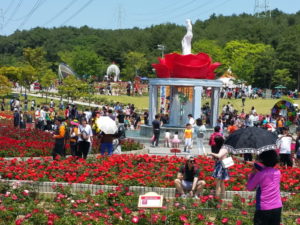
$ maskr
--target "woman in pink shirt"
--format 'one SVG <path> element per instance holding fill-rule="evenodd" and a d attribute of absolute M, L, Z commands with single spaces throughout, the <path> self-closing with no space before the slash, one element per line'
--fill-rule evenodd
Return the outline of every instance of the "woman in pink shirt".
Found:
<path fill-rule="evenodd" d="M 254 163 L 254 167 L 253 172 L 249 177 L 247 185 L 247 189 L 250 191 L 256 189 L 256 209 L 254 219 L 254 225 L 280 225 L 281 217 L 282 203 L 280 193 L 280 180 L 281 174 L 279 170 L 273 167 L 278 163 L 278 154 L 273 150 L 262 152 L 259 156 L 259 160 L 264 166 Z"/>

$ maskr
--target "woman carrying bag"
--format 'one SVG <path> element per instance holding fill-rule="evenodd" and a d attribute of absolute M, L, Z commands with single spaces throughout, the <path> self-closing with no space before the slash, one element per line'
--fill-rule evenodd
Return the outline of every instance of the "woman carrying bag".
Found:
<path fill-rule="evenodd" d="M 82 120 L 81 118 L 81 123 L 78 128 L 78 152 L 77 156 L 80 158 L 82 158 L 86 159 L 88 154 L 91 143 L 93 140 L 93 133 L 91 127 L 87 122 L 85 118 L 83 118 Z"/>
<path fill-rule="evenodd" d="M 228 168 L 227 170 L 226 166 L 222 165 L 222 161 L 225 159 L 226 159 L 228 153 L 226 149 L 221 149 L 222 146 L 224 142 L 224 138 L 221 136 L 216 136 L 214 137 L 215 145 L 215 149 L 216 153 L 212 153 L 209 155 L 212 155 L 215 160 L 214 172 L 213 172 L 212 176 L 217 179 L 216 184 L 216 196 L 221 197 L 221 198 L 225 196 L 225 180 L 229 180 L 230 176 L 229 178 Z"/>

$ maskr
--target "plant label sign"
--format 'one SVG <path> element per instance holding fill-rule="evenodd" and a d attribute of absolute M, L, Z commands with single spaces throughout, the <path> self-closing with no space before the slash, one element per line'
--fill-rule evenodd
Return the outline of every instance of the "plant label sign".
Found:
<path fill-rule="evenodd" d="M 140 195 L 139 198 L 138 207 L 143 208 L 161 208 L 163 204 L 163 195 L 158 195 L 157 193 L 153 192 L 149 192 L 144 195 Z"/>

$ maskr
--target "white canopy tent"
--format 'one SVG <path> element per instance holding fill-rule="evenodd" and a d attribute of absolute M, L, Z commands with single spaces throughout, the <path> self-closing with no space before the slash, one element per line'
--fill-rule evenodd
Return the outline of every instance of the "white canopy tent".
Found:
<path fill-rule="evenodd" d="M 234 81 L 235 81 L 236 78 L 232 76 L 230 76 L 226 75 L 228 76 L 221 76 L 218 80 L 222 81 L 223 85 L 223 87 L 234 88 L 238 87 L 237 86 Z"/>

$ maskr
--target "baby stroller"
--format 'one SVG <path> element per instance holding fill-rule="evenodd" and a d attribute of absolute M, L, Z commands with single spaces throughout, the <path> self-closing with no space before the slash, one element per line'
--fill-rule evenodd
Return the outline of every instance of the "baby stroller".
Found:
<path fill-rule="evenodd" d="M 115 136 L 115 139 L 113 141 L 113 154 L 121 154 L 122 150 L 121 152 L 121 140 L 125 139 L 126 137 L 125 129 L 124 125 L 120 125 L 118 128 L 118 129 L 114 136 Z"/>

